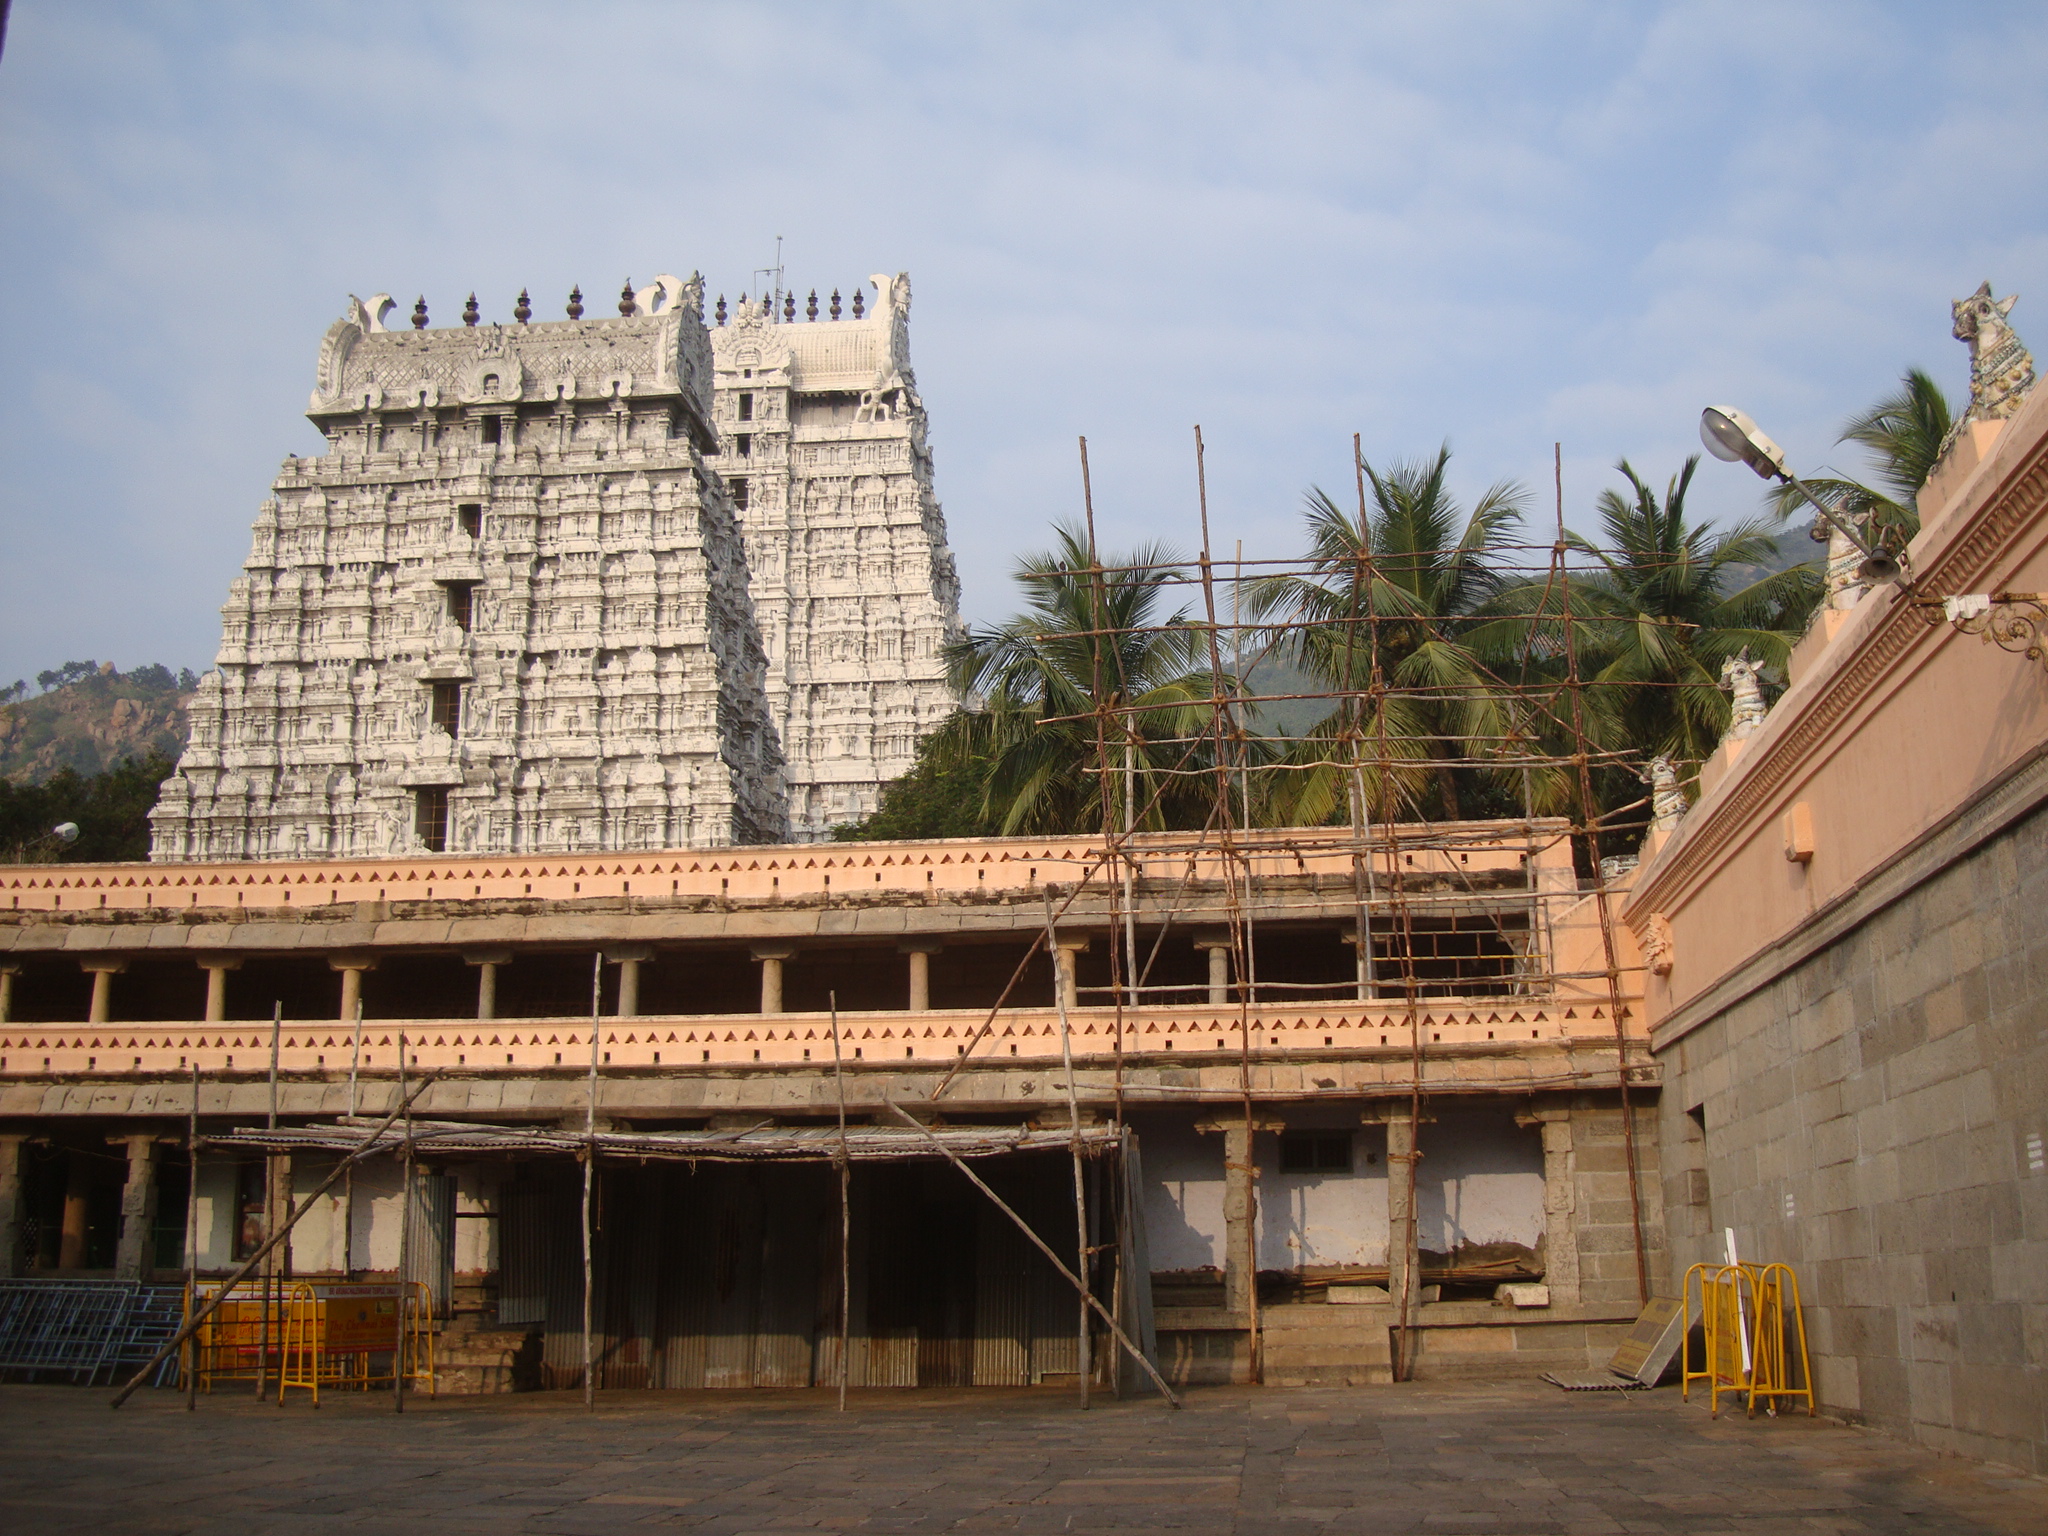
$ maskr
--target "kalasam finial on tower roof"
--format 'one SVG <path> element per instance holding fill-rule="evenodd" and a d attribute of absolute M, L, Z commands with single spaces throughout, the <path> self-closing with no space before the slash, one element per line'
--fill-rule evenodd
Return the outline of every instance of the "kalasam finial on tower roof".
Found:
<path fill-rule="evenodd" d="M 526 289 L 522 288 L 514 310 L 514 317 L 517 323 L 524 325 L 529 322 L 532 314 L 529 294 Z"/>
<path fill-rule="evenodd" d="M 462 312 L 463 323 L 467 327 L 476 327 L 480 318 L 480 311 L 475 293 L 472 291 L 468 297 Z"/>
<path fill-rule="evenodd" d="M 619 313 L 623 317 L 631 317 L 635 312 L 636 306 L 634 292 L 630 278 L 627 277 L 622 288 L 618 304 Z"/>
<path fill-rule="evenodd" d="M 580 285 L 574 285 L 568 300 L 566 312 L 568 317 L 572 320 L 579 320 L 585 312 L 580 291 Z"/>

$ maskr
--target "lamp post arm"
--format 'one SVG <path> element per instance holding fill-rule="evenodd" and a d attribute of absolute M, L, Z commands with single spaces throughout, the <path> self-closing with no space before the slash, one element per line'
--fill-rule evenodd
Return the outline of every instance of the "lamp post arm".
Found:
<path fill-rule="evenodd" d="M 1816 510 L 1827 524 L 1843 535 L 1866 559 L 1878 557 L 1879 552 L 1862 534 L 1846 522 L 1800 479 L 1788 471 L 1779 471 L 1776 477 L 1798 491 Z"/>

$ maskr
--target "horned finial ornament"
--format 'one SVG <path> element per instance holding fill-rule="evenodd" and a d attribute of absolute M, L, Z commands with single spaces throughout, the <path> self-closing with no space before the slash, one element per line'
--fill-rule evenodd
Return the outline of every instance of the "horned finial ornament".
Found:
<path fill-rule="evenodd" d="M 427 305 L 422 294 L 417 299 L 411 318 L 411 322 L 414 328 L 420 330 L 427 328 L 429 322 Z"/>

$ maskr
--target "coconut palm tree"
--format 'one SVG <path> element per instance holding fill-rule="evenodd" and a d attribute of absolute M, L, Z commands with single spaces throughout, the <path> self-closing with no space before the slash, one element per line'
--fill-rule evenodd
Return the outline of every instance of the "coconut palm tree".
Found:
<path fill-rule="evenodd" d="M 1610 749 L 1695 763 L 1710 755 L 1728 723 L 1729 701 L 1720 684 L 1722 664 L 1745 649 L 1760 666 L 1781 670 L 1820 594 L 1821 577 L 1810 564 L 1736 583 L 1745 570 L 1774 560 L 1779 548 L 1768 521 L 1753 518 L 1721 531 L 1687 521 L 1685 498 L 1699 459 L 1695 454 L 1669 482 L 1662 498 L 1624 459 L 1618 466 L 1629 491 L 1604 490 L 1596 502 L 1605 542 L 1567 533 L 1567 546 L 1594 562 L 1592 573 L 1571 577 L 1570 598 L 1580 670 L 1592 716 L 1587 730 Z M 1532 613 L 1562 604 L 1540 598 L 1522 603 Z M 1549 650 L 1559 650 L 1554 622 Z"/>
<path fill-rule="evenodd" d="M 1432 459 L 1398 463 L 1383 472 L 1365 464 L 1372 506 L 1355 516 L 1316 487 L 1305 498 L 1310 545 L 1305 573 L 1270 578 L 1249 589 L 1254 611 L 1270 623 L 1271 645 L 1340 696 L 1338 705 L 1294 743 L 1271 785 L 1270 817 L 1278 821 L 1314 825 L 1344 813 L 1401 819 L 1423 815 L 1426 802 L 1453 820 L 1461 814 L 1461 762 L 1494 755 L 1513 729 L 1504 691 L 1470 640 L 1471 624 L 1502 587 L 1494 556 L 1520 520 L 1525 493 L 1511 481 L 1490 487 L 1467 514 L 1447 487 L 1448 445 Z"/>
<path fill-rule="evenodd" d="M 1052 551 L 1021 559 L 1015 573 L 1026 599 L 1025 610 L 997 626 L 971 630 L 947 652 L 950 680 L 971 706 L 942 727 L 933 750 L 941 762 L 980 764 L 983 820 L 1005 834 L 1095 832 L 1103 827 L 1104 756 L 1110 769 L 1111 825 L 1122 825 L 1125 787 L 1137 828 L 1200 826 L 1206 821 L 1215 780 L 1199 771 L 1213 764 L 1215 678 L 1207 668 L 1208 633 L 1183 610 L 1161 615 L 1164 588 L 1179 577 L 1180 556 L 1156 544 L 1109 558 L 1098 571 L 1083 530 L 1058 523 Z M 1100 734 L 1094 713 L 1107 705 Z M 1224 678 L 1225 692 L 1236 692 L 1235 679 Z"/>
<path fill-rule="evenodd" d="M 1843 476 L 1809 479 L 1808 484 L 1845 515 L 1870 518 L 1873 532 L 1900 546 L 1919 530 L 1916 498 L 1938 460 L 1953 422 L 1953 410 L 1942 388 L 1924 370 L 1907 369 L 1897 389 L 1846 423 L 1837 442 L 1858 444 L 1873 455 L 1876 487 Z M 1787 517 L 1807 511 L 1803 497 L 1788 485 L 1774 492 L 1775 510 Z"/>

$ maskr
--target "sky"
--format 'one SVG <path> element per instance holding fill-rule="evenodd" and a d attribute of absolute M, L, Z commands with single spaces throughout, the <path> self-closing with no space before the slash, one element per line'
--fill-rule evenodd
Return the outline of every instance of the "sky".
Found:
<path fill-rule="evenodd" d="M 423 295 L 444 324 L 474 289 L 487 319 L 506 319 L 522 286 L 552 316 L 574 283 L 602 305 L 624 280 L 695 271 L 735 300 L 777 250 L 799 295 L 905 269 L 913 276 L 912 351 L 970 619 L 1011 610 L 1010 564 L 1081 507 L 1076 437 L 1087 435 L 1103 545 L 1198 544 L 1192 428 L 1204 429 L 1214 549 L 1272 559 L 1294 554 L 1309 486 L 1349 496 L 1353 432 L 1376 465 L 1450 449 L 1465 499 L 1506 478 L 1529 486 L 1534 526 L 1549 526 L 1553 443 L 1562 443 L 1566 521 L 1584 531 L 1622 456 L 1660 483 L 1695 449 L 1703 404 L 1743 406 L 1805 467 L 1857 468 L 1840 425 L 1919 365 L 1961 395 L 1968 370 L 1947 306 L 1985 280 L 2021 298 L 2014 325 L 2048 345 L 2048 7 L 1807 3 L 1065 4 L 369 3 L 334 5 L 14 0 L 0 85 L 0 683 L 76 658 L 205 668 L 260 503 L 282 457 L 321 447 L 304 413 L 321 336 L 352 294 Z M 1761 488 L 1745 469 L 1708 462 L 1691 505 L 1720 520 L 1755 513 Z"/>

